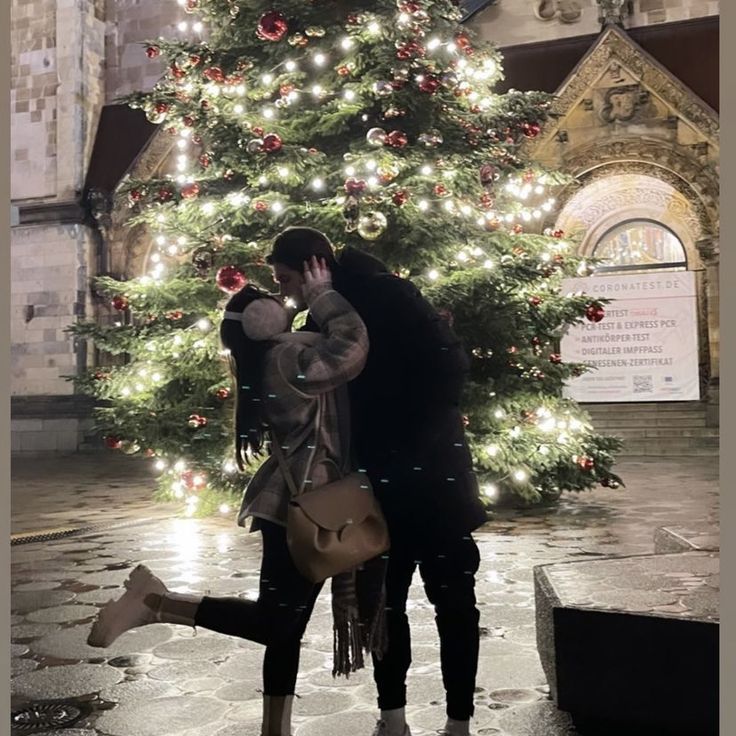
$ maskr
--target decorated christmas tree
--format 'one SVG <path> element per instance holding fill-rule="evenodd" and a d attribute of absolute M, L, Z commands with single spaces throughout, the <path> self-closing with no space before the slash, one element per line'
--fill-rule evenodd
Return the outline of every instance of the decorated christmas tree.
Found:
<path fill-rule="evenodd" d="M 502 75 L 500 53 L 459 24 L 460 11 L 451 0 L 284 1 L 184 0 L 200 40 L 156 40 L 144 49 L 149 58 L 164 57 L 167 71 L 150 92 L 133 94 L 127 101 L 172 135 L 171 173 L 156 180 L 124 180 L 117 193 L 129 201 L 131 226 L 144 223 L 152 244 L 147 273 L 125 281 L 100 277 L 95 286 L 120 314 L 114 325 L 81 323 L 70 328 L 79 337 L 88 338 L 112 360 L 76 379 L 81 389 L 99 398 L 98 425 L 108 448 L 146 455 L 157 466 L 161 493 L 185 500 L 191 513 L 211 510 L 240 495 L 247 479 L 233 463 L 232 385 L 217 329 L 224 300 L 249 282 L 276 290 L 264 259 L 277 232 L 298 223 L 322 229 L 337 247 L 352 246 L 375 255 L 400 276 L 413 279 L 463 339 L 473 364 L 463 407 L 481 486 L 490 502 L 511 497 L 531 504 L 602 484 L 616 487 L 621 481 L 611 470 L 619 440 L 596 434 L 586 414 L 562 393 L 564 382 L 587 367 L 562 361 L 558 341 L 571 323 L 604 318 L 604 303 L 561 289 L 562 278 L 588 273 L 591 265 L 575 255 L 573 240 L 547 227 L 554 217 L 556 190 L 566 179 L 523 158 L 523 141 L 537 136 L 548 115 L 549 98 L 540 92 L 493 92 Z"/>

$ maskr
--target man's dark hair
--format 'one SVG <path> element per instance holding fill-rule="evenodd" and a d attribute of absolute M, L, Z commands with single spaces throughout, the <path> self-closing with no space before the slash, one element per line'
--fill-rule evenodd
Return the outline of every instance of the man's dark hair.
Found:
<path fill-rule="evenodd" d="M 295 226 L 287 228 L 278 235 L 274 241 L 271 254 L 267 256 L 266 261 L 271 265 L 278 263 L 286 266 L 301 273 L 304 267 L 304 262 L 313 256 L 324 259 L 329 268 L 334 271 L 337 264 L 335 259 L 333 247 L 328 237 L 318 230 L 308 227 Z"/>

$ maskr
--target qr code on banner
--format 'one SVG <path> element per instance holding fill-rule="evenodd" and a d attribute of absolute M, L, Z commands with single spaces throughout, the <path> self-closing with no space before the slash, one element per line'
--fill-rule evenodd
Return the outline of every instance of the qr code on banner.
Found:
<path fill-rule="evenodd" d="M 633 378 L 634 393 L 649 393 L 653 391 L 653 381 L 651 375 L 635 375 Z"/>

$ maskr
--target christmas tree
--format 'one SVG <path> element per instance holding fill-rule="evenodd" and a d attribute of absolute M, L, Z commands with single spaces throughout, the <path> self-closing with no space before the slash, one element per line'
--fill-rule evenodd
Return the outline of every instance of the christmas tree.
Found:
<path fill-rule="evenodd" d="M 153 458 L 163 494 L 185 499 L 190 513 L 209 511 L 227 497 L 238 498 L 247 480 L 232 462 L 232 384 L 216 330 L 225 299 L 250 281 L 275 290 L 265 259 L 274 236 L 287 225 L 304 224 L 323 230 L 337 246 L 353 246 L 377 256 L 399 275 L 413 279 L 463 339 L 473 362 L 464 408 L 481 487 L 491 501 L 510 497 L 532 503 L 600 485 L 617 486 L 621 481 L 611 470 L 619 441 L 595 433 L 586 414 L 562 393 L 564 381 L 588 368 L 563 362 L 558 350 L 560 337 L 571 323 L 604 318 L 604 302 L 562 290 L 561 279 L 586 273 L 592 266 L 574 255 L 574 242 L 564 233 L 544 229 L 554 214 L 554 192 L 566 179 L 523 158 L 523 141 L 538 134 L 548 115 L 549 96 L 537 92 L 492 91 L 502 77 L 500 53 L 459 24 L 461 13 L 451 0 L 415 0 L 242 2 L 234 0 L 185 0 L 198 40 L 156 40 L 144 50 L 150 58 L 165 58 L 167 71 L 150 92 L 133 94 L 127 101 L 172 135 L 172 171 L 158 180 L 125 180 L 118 189 L 131 207 L 131 226 L 144 223 L 152 242 L 149 273 L 127 281 L 100 277 L 95 286 L 121 315 L 113 326 L 82 322 L 69 329 L 112 357 L 108 367 L 96 366 L 75 381 L 101 401 L 97 419 L 108 447 Z"/>

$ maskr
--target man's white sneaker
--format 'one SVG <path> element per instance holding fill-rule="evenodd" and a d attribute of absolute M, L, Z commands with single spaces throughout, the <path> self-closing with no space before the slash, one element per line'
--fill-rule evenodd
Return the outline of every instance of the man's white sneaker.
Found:
<path fill-rule="evenodd" d="M 135 627 L 158 622 L 157 613 L 143 602 L 148 594 L 156 594 L 161 596 L 167 592 L 166 585 L 145 566 L 141 564 L 134 569 L 124 584 L 126 591 L 118 600 L 111 600 L 101 609 L 88 637 L 87 644 L 94 647 L 108 647 L 123 633 Z"/>

